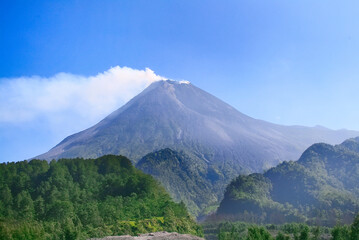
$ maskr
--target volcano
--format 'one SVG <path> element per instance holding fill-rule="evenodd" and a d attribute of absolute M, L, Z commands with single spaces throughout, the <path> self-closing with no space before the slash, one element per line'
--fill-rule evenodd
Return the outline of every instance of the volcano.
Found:
<path fill-rule="evenodd" d="M 66 138 L 52 149 L 36 158 L 49 160 L 53 159 L 78 157 L 89 158 L 95 158 L 107 154 L 123 155 L 129 157 L 135 164 L 148 153 L 167 148 L 183 152 L 210 165 L 225 165 L 235 172 L 258 172 L 276 165 L 284 160 L 296 160 L 306 148 L 314 143 L 321 142 L 332 144 L 340 143 L 346 139 L 358 136 L 359 132 L 344 130 L 333 130 L 322 127 L 286 126 L 274 124 L 247 116 L 221 100 L 186 81 L 161 80 L 153 83 L 142 92 L 94 126 Z"/>

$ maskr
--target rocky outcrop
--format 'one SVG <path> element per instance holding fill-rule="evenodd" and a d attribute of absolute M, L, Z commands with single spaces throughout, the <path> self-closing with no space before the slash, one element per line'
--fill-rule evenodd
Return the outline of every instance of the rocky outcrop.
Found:
<path fill-rule="evenodd" d="M 174 232 L 170 233 L 166 232 L 157 232 L 155 233 L 151 233 L 141 234 L 138 236 L 134 237 L 129 235 L 119 236 L 110 236 L 103 238 L 93 238 L 87 240 L 204 240 L 204 238 L 202 238 L 195 236 L 187 234 L 181 234 Z"/>

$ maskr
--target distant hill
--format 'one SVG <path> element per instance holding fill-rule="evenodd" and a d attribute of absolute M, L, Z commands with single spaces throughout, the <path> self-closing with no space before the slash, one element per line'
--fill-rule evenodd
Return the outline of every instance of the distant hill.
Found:
<path fill-rule="evenodd" d="M 350 223 L 359 211 L 359 138 L 345 140 L 342 144 L 334 146 L 322 143 L 315 144 L 308 148 L 296 162 L 291 161 L 282 163 L 276 167 L 270 169 L 263 174 L 240 175 L 228 185 L 223 199 L 217 212 L 216 217 L 256 222 L 275 223 L 281 223 L 294 221 L 333 226 L 339 221 Z"/>
<path fill-rule="evenodd" d="M 64 159 L 49 162 L 38 160 L 26 161 L 14 163 L 0 164 L 0 239 L 87 239 L 91 237 L 102 237 L 112 235 L 134 234 L 161 231 L 188 233 L 202 236 L 202 230 L 188 214 L 185 205 L 181 203 L 174 203 L 168 194 L 152 176 L 146 174 L 135 168 L 127 158 L 120 156 L 107 155 L 96 159 Z"/>

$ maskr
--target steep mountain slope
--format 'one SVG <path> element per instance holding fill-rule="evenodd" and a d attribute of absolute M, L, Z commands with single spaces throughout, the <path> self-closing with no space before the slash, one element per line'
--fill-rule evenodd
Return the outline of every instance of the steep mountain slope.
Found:
<path fill-rule="evenodd" d="M 188 208 L 194 215 L 198 215 L 202 209 L 212 204 L 217 204 L 218 198 L 222 194 L 222 190 L 225 186 L 225 178 L 221 170 L 213 166 L 209 167 L 204 160 L 197 158 L 192 158 L 182 152 L 180 153 L 167 148 L 153 153 L 148 154 L 141 159 L 137 164 L 136 167 L 144 172 L 153 176 L 162 183 L 165 188 L 175 200 L 184 202 Z"/>
<path fill-rule="evenodd" d="M 41 159 L 57 159 L 67 157 L 77 157 L 92 158 L 107 154 L 126 155 L 135 162 L 148 153 L 166 148 L 170 148 L 177 151 L 183 151 L 192 156 L 203 159 L 206 163 L 224 164 L 229 166 L 234 172 L 239 173 L 244 169 L 250 171 L 259 171 L 273 166 L 286 159 L 297 159 L 302 151 L 315 142 L 339 143 L 345 139 L 359 135 L 357 132 L 343 130 L 335 131 L 320 127 L 280 126 L 246 116 L 217 98 L 187 82 L 179 82 L 167 80 L 154 83 L 122 107 L 91 128 L 68 137 L 48 152 L 37 157 Z"/>
<path fill-rule="evenodd" d="M 228 186 L 223 200 L 217 212 L 217 216 L 227 217 L 250 221 L 260 222 L 279 223 L 290 221 L 307 221 L 311 223 L 330 225 L 335 225 L 338 219 L 349 224 L 359 209 L 359 138 L 355 138 L 346 141 L 339 145 L 334 146 L 321 143 L 312 145 L 304 152 L 299 160 L 295 162 L 284 162 L 262 174 L 241 175 Z"/>

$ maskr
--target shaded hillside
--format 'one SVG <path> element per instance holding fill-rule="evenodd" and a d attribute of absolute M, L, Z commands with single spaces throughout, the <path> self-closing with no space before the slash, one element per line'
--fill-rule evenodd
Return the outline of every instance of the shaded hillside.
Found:
<path fill-rule="evenodd" d="M 166 230 L 201 235 L 201 229 L 188 214 L 184 204 L 174 203 L 165 191 L 154 178 L 134 168 L 127 158 L 120 156 L 107 155 L 97 159 L 64 159 L 49 162 L 37 160 L 0 164 L 0 239 L 85 239 L 91 237 L 101 237 L 111 235 L 133 234 Z"/>
<path fill-rule="evenodd" d="M 262 174 L 241 175 L 231 182 L 227 189 L 223 200 L 217 212 L 217 216 L 256 222 L 279 223 L 294 221 L 306 221 L 313 224 L 334 225 L 339 220 L 349 224 L 359 209 L 359 138 L 346 140 L 341 145 L 333 146 L 321 143 L 313 145 L 306 150 L 297 162 L 284 162 Z"/>
<path fill-rule="evenodd" d="M 189 156 L 182 152 L 180 153 L 167 148 L 147 155 L 140 160 L 136 166 L 136 167 L 153 176 L 161 182 L 166 189 L 176 201 L 183 201 L 189 209 L 194 215 L 198 215 L 201 210 L 214 204 L 218 204 L 218 199 L 222 193 L 222 189 L 225 187 L 227 180 L 224 175 L 234 175 L 234 173 L 225 173 L 224 170 L 217 166 L 210 166 L 203 160 L 199 158 Z"/>
<path fill-rule="evenodd" d="M 170 148 L 177 151 L 184 151 L 190 155 L 194 155 L 212 164 L 220 164 L 224 162 L 238 174 L 244 169 L 251 171 L 260 171 L 276 165 L 283 160 L 297 159 L 304 150 L 312 144 L 317 142 L 338 143 L 348 138 L 359 135 L 358 132 L 342 130 L 336 131 L 320 127 L 282 126 L 255 119 L 245 115 L 219 99 L 187 82 L 180 82 L 167 80 L 153 83 L 141 93 L 93 127 L 68 137 L 48 152 L 37 157 L 46 160 L 73 157 L 95 158 L 107 154 L 129 156 L 135 163 L 148 153 L 166 148 Z"/>

